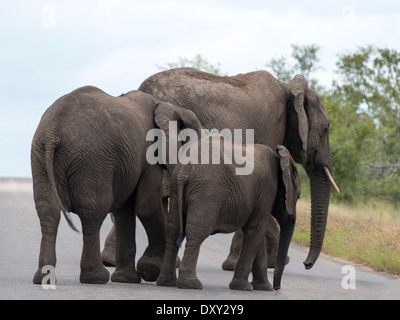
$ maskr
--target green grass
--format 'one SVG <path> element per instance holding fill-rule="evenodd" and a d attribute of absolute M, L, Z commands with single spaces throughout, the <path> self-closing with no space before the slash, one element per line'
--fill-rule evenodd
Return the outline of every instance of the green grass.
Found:
<path fill-rule="evenodd" d="M 326 232 L 323 249 L 323 253 L 358 264 L 367 266 L 377 271 L 381 271 L 398 276 L 400 276 L 400 215 L 395 208 L 388 204 L 378 201 L 367 204 L 362 204 L 353 206 L 331 203 L 330 207 Z M 310 200 L 300 200 L 297 207 L 297 216 L 296 229 L 292 240 L 303 245 L 308 246 L 310 237 Z"/>

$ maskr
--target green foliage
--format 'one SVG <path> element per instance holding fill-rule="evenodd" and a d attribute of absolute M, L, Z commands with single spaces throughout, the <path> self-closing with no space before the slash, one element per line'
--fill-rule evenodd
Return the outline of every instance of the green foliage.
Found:
<path fill-rule="evenodd" d="M 317 80 L 312 78 L 310 74 L 322 68 L 319 64 L 319 59 L 318 55 L 320 48 L 318 45 L 314 44 L 306 46 L 301 46 L 292 44 L 292 55 L 291 53 L 292 61 L 291 63 L 288 62 L 286 57 L 284 56 L 277 58 L 273 58 L 266 66 L 268 67 L 272 74 L 274 74 L 276 78 L 283 82 L 289 83 L 293 78 L 297 74 L 301 74 L 305 76 L 309 83 L 310 87 L 316 90 L 320 89 L 320 87 Z"/>
<path fill-rule="evenodd" d="M 343 182 L 349 186 L 353 184 L 355 193 L 346 195 L 349 199 L 361 196 L 367 198 L 376 197 L 399 203 L 400 185 L 400 142 L 399 138 L 400 126 L 400 98 L 399 94 L 400 76 L 400 53 L 395 50 L 377 48 L 370 46 L 358 48 L 354 53 L 340 55 L 337 64 L 337 72 L 340 77 L 340 82 L 334 82 L 327 98 L 336 104 L 328 111 L 332 118 L 333 122 L 338 124 L 340 135 L 333 134 L 331 140 L 334 146 L 334 152 L 346 145 L 344 141 L 340 141 L 345 134 L 347 127 L 350 132 L 354 130 L 357 135 L 349 138 L 356 151 L 357 159 L 345 157 L 350 153 L 334 155 L 335 162 L 339 163 L 347 169 L 342 162 L 341 157 L 346 161 L 357 161 L 357 174 L 353 177 L 354 181 L 347 179 Z M 350 108 L 348 112 L 337 116 L 337 110 L 346 105 Z"/>
<path fill-rule="evenodd" d="M 215 66 L 211 64 L 204 58 L 199 54 L 198 54 L 192 59 L 184 58 L 180 57 L 178 58 L 178 62 L 173 62 L 169 63 L 168 62 L 166 67 L 162 66 L 156 66 L 162 71 L 177 68 L 189 67 L 204 71 L 213 74 L 218 75 L 222 75 L 219 62 L 216 67 Z"/>
<path fill-rule="evenodd" d="M 373 121 L 367 115 L 357 113 L 353 105 L 350 104 L 331 96 L 324 95 L 322 98 L 325 106 L 331 119 L 330 138 L 330 142 L 334 165 L 333 169 L 335 180 L 341 189 L 342 199 L 349 201 L 353 200 L 354 195 L 359 194 L 361 185 L 358 183 L 363 174 L 362 166 L 360 164 L 360 154 L 363 150 L 365 141 L 370 137 L 374 127 Z"/>

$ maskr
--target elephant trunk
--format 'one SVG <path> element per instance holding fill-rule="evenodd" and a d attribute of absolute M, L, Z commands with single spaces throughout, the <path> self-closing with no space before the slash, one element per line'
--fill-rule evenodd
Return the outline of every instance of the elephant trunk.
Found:
<path fill-rule="evenodd" d="M 310 175 L 311 199 L 311 226 L 310 247 L 307 259 L 303 262 L 306 269 L 311 269 L 318 258 L 322 248 L 325 234 L 330 196 L 331 184 L 327 177 L 323 174 L 314 173 Z"/>
<path fill-rule="evenodd" d="M 280 233 L 278 251 L 277 258 L 274 271 L 273 286 L 274 290 L 279 290 L 281 286 L 281 280 L 286 263 L 287 259 L 288 250 L 291 242 L 292 236 L 294 231 L 296 218 L 295 215 L 290 215 L 285 223 L 280 224 Z"/>

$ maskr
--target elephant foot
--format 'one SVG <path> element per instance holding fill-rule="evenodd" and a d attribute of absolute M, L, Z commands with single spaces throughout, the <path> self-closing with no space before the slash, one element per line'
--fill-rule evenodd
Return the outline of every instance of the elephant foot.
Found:
<path fill-rule="evenodd" d="M 203 289 L 203 285 L 202 284 L 199 280 L 195 272 L 195 271 L 184 270 L 180 270 L 179 272 L 179 276 L 176 282 L 176 286 L 181 289 L 199 289 L 199 290 Z"/>
<path fill-rule="evenodd" d="M 252 285 L 254 290 L 267 291 L 273 291 L 273 289 L 271 285 L 268 281 L 252 281 L 251 285 Z"/>
<path fill-rule="evenodd" d="M 102 265 L 98 266 L 94 271 L 89 271 L 81 270 L 80 278 L 80 282 L 82 283 L 89 284 L 104 284 L 108 282 L 110 278 L 110 274 L 108 270 Z"/>
<path fill-rule="evenodd" d="M 45 276 L 49 274 L 47 273 L 42 273 L 41 269 L 38 269 L 33 278 L 33 283 L 36 284 L 42 284 L 42 282 Z M 55 280 L 57 280 L 56 278 Z"/>
<path fill-rule="evenodd" d="M 248 281 L 241 279 L 233 279 L 229 285 L 229 288 L 233 290 L 249 291 L 253 291 L 253 287 Z"/>
<path fill-rule="evenodd" d="M 171 275 L 165 274 L 160 274 L 157 279 L 157 283 L 156 281 L 157 286 L 163 286 L 172 287 L 176 287 L 177 285 L 177 281 L 176 276 L 175 274 Z"/>
<path fill-rule="evenodd" d="M 178 278 L 176 282 L 176 286 L 181 289 L 196 289 L 200 290 L 203 289 L 203 286 L 201 282 L 196 277 L 192 279 L 184 279 Z"/>
<path fill-rule="evenodd" d="M 224 261 L 222 265 L 222 269 L 226 271 L 234 271 L 235 266 L 237 261 L 238 260 L 229 256 L 228 257 L 225 261 Z"/>
<path fill-rule="evenodd" d="M 101 254 L 101 258 L 104 265 L 108 267 L 115 267 L 115 251 L 111 249 L 105 247 Z"/>
<path fill-rule="evenodd" d="M 163 257 L 155 256 L 149 257 L 151 256 L 142 256 L 139 260 L 137 264 L 137 271 L 141 278 L 142 278 L 146 281 L 152 282 L 156 281 L 160 273 Z"/>
<path fill-rule="evenodd" d="M 141 282 L 141 278 L 134 268 L 133 267 L 131 268 L 122 268 L 114 271 L 111 276 L 111 281 L 113 282 L 128 283 L 139 283 Z"/>
<path fill-rule="evenodd" d="M 36 284 L 42 284 L 42 281 L 46 274 L 42 273 L 41 270 L 38 270 L 34 275 L 33 279 L 33 283 Z"/>

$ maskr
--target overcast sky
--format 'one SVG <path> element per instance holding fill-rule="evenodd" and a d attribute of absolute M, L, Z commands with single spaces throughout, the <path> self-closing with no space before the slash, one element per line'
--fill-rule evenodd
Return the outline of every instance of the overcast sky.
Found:
<path fill-rule="evenodd" d="M 238 0 L 163 0 L 130 1 L 126 0 L 28 0 L 0 0 L 0 177 L 30 177 L 30 146 L 33 135 L 43 113 L 57 98 L 83 85 L 94 85 L 115 96 L 137 88 L 144 79 L 159 71 L 156 65 L 164 66 L 169 62 L 175 62 L 180 57 L 192 58 L 199 53 L 213 65 L 220 63 L 220 70 L 230 75 L 264 69 L 267 62 L 283 55 L 290 56 L 292 44 L 305 45 L 316 44 L 321 47 L 321 63 L 323 68 L 316 77 L 325 85 L 329 85 L 334 77 L 334 65 L 338 53 L 350 52 L 361 46 L 369 44 L 400 50 L 400 4 L 398 0 L 363 1 L 319 0 L 296 1 Z"/>

